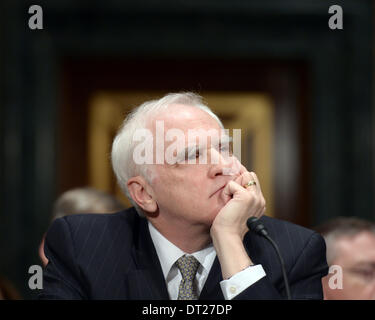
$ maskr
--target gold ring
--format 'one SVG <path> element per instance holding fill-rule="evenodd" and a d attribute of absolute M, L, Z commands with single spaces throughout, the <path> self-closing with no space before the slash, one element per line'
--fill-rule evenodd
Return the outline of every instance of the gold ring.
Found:
<path fill-rule="evenodd" d="M 253 180 L 249 181 L 245 186 L 244 184 L 244 188 L 247 188 L 253 185 L 256 185 L 256 182 Z"/>

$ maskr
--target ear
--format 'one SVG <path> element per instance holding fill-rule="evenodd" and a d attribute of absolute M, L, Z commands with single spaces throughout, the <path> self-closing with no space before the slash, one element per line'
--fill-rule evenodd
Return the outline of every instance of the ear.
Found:
<path fill-rule="evenodd" d="M 157 204 L 153 196 L 153 192 L 152 188 L 142 176 L 138 176 L 128 179 L 127 185 L 129 192 L 132 198 L 145 212 L 154 213 L 157 211 Z"/>

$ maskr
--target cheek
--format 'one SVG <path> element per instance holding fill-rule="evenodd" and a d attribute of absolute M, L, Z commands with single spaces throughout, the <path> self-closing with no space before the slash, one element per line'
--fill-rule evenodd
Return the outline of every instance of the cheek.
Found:
<path fill-rule="evenodd" d="M 357 278 L 350 275 L 348 275 L 343 277 L 343 287 L 346 293 L 353 297 L 353 299 L 356 295 L 360 300 L 362 296 L 366 294 L 365 291 L 366 285 L 362 280 Z"/>
<path fill-rule="evenodd" d="M 161 202 L 163 203 L 165 199 L 167 199 L 171 197 L 171 193 L 173 189 L 167 180 L 160 179 L 160 177 L 155 177 L 152 181 L 152 186 L 155 198 L 157 202 Z"/>
<path fill-rule="evenodd" d="M 163 168 L 155 168 L 155 172 L 152 173 L 151 178 L 150 180 L 153 186 L 156 190 L 168 189 L 169 188 L 176 183 L 176 179 L 175 176 L 168 171 Z"/>

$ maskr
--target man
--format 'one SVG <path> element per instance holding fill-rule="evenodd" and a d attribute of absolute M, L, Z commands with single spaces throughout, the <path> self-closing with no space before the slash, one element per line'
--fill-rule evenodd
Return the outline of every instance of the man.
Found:
<path fill-rule="evenodd" d="M 50 261 L 44 273 L 44 291 L 40 298 L 97 299 L 280 299 L 286 297 L 282 274 L 276 253 L 266 240 L 249 232 L 246 225 L 247 218 L 264 216 L 265 203 L 256 173 L 247 171 L 227 149 L 228 137 L 223 132 L 221 122 L 208 107 L 203 105 L 200 97 L 191 93 L 170 94 L 157 101 L 147 102 L 137 108 L 128 116 L 112 144 L 112 164 L 120 186 L 132 201 L 135 207 L 113 215 L 73 216 L 56 220 L 47 234 L 45 252 Z M 283 254 L 293 299 L 322 299 L 321 279 L 327 272 L 324 240 L 316 233 L 290 223 L 265 217 L 260 218 Z M 201 138 L 208 132 L 212 133 L 208 142 Z"/>
<path fill-rule="evenodd" d="M 330 273 L 322 279 L 324 294 L 324 299 L 331 300 L 375 300 L 375 224 L 358 218 L 347 218 L 341 217 L 331 220 L 317 229 L 324 236 L 327 246 L 327 260 L 330 267 Z"/>

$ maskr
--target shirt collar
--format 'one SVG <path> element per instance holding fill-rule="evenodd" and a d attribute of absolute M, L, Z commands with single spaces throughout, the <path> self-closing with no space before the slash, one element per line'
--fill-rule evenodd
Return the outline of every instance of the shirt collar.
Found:
<path fill-rule="evenodd" d="M 165 280 L 174 264 L 181 256 L 185 255 L 189 255 L 176 246 L 166 238 L 148 221 L 149 231 L 157 253 L 162 269 Z M 199 251 L 195 252 L 191 254 L 198 260 L 208 274 L 216 256 L 216 251 L 211 243 L 209 246 Z"/>

